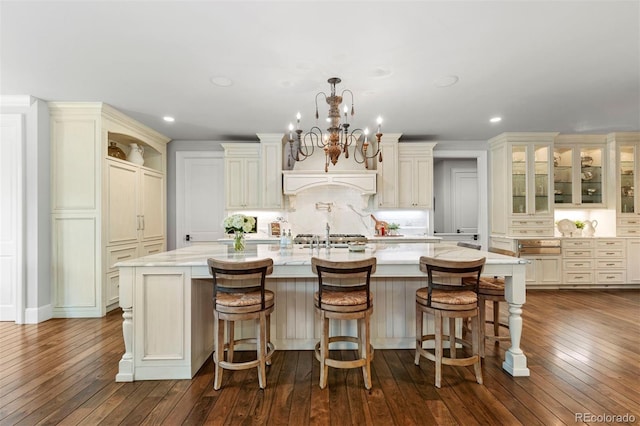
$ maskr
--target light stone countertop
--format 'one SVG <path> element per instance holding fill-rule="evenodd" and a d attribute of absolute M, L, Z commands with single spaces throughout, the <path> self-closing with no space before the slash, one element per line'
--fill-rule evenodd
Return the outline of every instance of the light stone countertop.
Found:
<path fill-rule="evenodd" d="M 469 260 L 486 257 L 486 264 L 499 264 L 506 265 L 526 263 L 526 260 L 452 245 L 436 243 L 381 244 L 367 243 L 365 251 L 361 252 L 352 252 L 347 248 L 316 249 L 304 248 L 300 245 L 294 245 L 293 250 L 281 252 L 279 246 L 274 244 L 264 244 L 248 245 L 245 253 L 235 253 L 230 245 L 226 244 L 209 243 L 198 244 L 175 250 L 151 255 L 116 263 L 115 267 L 207 266 L 208 257 L 233 261 L 249 261 L 264 258 L 272 258 L 275 266 L 298 265 L 310 265 L 312 256 L 338 261 L 355 260 L 375 256 L 379 265 L 417 265 L 421 256 L 427 256 L 453 260 Z"/>

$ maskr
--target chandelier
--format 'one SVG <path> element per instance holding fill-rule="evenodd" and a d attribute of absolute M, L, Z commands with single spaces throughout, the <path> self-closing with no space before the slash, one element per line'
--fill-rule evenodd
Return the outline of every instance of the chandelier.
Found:
<path fill-rule="evenodd" d="M 335 166 L 342 152 L 345 158 L 349 158 L 349 147 L 354 145 L 354 160 L 360 164 L 364 163 L 365 168 L 369 169 L 369 160 L 377 157 L 379 162 L 382 162 L 382 155 L 380 151 L 382 133 L 381 129 L 382 117 L 377 117 L 377 129 L 375 145 L 375 152 L 368 152 L 370 145 L 368 128 L 363 129 L 357 128 L 350 131 L 349 114 L 353 117 L 355 113 L 353 92 L 345 88 L 340 95 L 336 95 L 336 84 L 341 82 L 341 78 L 333 77 L 328 80 L 331 90 L 329 97 L 323 92 L 316 93 L 315 102 L 316 110 L 315 117 L 317 122 L 319 118 L 318 107 L 318 98 L 323 95 L 329 107 L 327 122 L 329 126 L 324 134 L 317 124 L 305 133 L 300 127 L 301 113 L 296 115 L 297 125 L 295 131 L 296 135 L 294 140 L 294 128 L 292 123 L 289 124 L 289 141 L 290 150 L 287 164 L 291 167 L 291 161 L 303 161 L 314 153 L 315 148 L 323 149 L 325 153 L 325 172 L 328 172 L 329 162 Z M 351 108 L 344 104 L 344 121 L 341 123 L 340 109 L 345 93 L 351 96 Z"/>

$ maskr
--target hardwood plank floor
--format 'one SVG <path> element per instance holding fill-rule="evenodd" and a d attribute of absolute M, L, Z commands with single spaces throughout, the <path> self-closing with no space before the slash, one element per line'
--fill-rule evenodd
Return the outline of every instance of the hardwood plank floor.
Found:
<path fill-rule="evenodd" d="M 314 425 L 410 425 L 441 424 L 445 425 L 504 424 L 544 425 L 600 423 L 621 424 L 614 418 L 576 418 L 576 414 L 633 416 L 628 423 L 640 424 L 640 291 L 529 291 L 523 315 L 524 328 L 521 346 L 527 355 L 531 374 L 529 378 L 513 378 L 501 369 L 501 364 L 508 341 L 498 346 L 488 342 L 483 367 L 484 385 L 476 385 L 472 368 L 443 366 L 443 387 L 438 389 L 433 386 L 435 370 L 432 362 L 422 359 L 419 368 L 413 364 L 414 353 L 410 350 L 376 350 L 372 368 L 372 390 L 365 391 L 361 369 L 343 370 L 330 369 L 328 389 L 319 389 L 319 365 L 311 351 L 276 351 L 267 374 L 267 390 L 258 390 L 256 370 L 225 371 L 222 390 L 214 391 L 212 386 L 213 366 L 210 359 L 192 380 L 177 380 L 118 383 L 114 381 L 119 359 L 124 351 L 120 311 L 99 319 L 56 319 L 35 325 L 0 324 L 0 425 L 34 425 L 38 424 L 93 425 L 99 424 L 148 425 L 253 424 Z M 335 354 L 343 359 L 354 359 L 355 351 L 340 351 Z M 248 360 L 254 355 L 249 352 L 237 352 L 238 358 Z M 504 306 L 500 314 L 507 320 Z"/>

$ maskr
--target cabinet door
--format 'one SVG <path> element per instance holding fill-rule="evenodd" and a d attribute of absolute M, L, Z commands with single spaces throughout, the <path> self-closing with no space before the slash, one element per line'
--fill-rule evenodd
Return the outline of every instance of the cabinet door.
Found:
<path fill-rule="evenodd" d="M 521 256 L 524 258 L 528 259 L 531 263 L 527 265 L 526 272 L 525 272 L 527 286 L 540 286 L 559 285 L 561 282 L 562 267 L 561 266 L 561 258 L 558 256 L 535 256 L 537 257 Z"/>
<path fill-rule="evenodd" d="M 639 180 L 638 176 L 640 172 L 638 165 L 640 161 L 640 145 L 632 144 L 628 145 L 623 145 L 618 147 L 618 170 L 619 176 L 618 201 L 618 215 L 627 216 L 632 216 L 640 212 L 637 193 Z"/>
<path fill-rule="evenodd" d="M 138 206 L 138 168 L 133 166 L 114 161 L 107 161 L 106 178 L 106 184 L 105 209 L 107 213 L 106 223 L 107 241 L 107 245 L 135 242 L 138 240 L 139 219 Z"/>
<path fill-rule="evenodd" d="M 259 186 L 260 178 L 260 158 L 251 158 L 246 160 L 245 165 L 244 178 L 245 176 L 244 188 L 245 186 L 244 208 L 260 208 L 260 184 Z"/>
<path fill-rule="evenodd" d="M 400 156 L 398 163 L 398 186 L 397 190 L 398 194 L 398 207 L 410 208 L 414 207 L 413 194 L 414 177 L 413 170 L 413 162 L 411 158 Z"/>
<path fill-rule="evenodd" d="M 413 191 L 414 207 L 418 207 L 427 209 L 432 207 L 432 201 L 433 159 L 430 157 L 418 157 L 413 160 L 414 172 L 414 186 Z"/>
<path fill-rule="evenodd" d="M 627 260 L 627 282 L 630 284 L 640 284 L 640 262 L 637 260 L 640 259 L 640 239 L 628 239 L 627 242 L 627 248 L 626 252 Z"/>
<path fill-rule="evenodd" d="M 164 177 L 162 174 L 143 169 L 140 169 L 140 198 L 141 200 L 139 213 L 140 217 L 140 227 L 142 235 L 142 240 L 163 238 L 165 233 L 165 221 L 164 208 L 165 204 Z"/>
<path fill-rule="evenodd" d="M 229 209 L 240 209 L 244 208 L 244 194 L 245 186 L 244 167 L 245 161 L 240 158 L 229 158 L 225 160 L 225 181 L 226 207 Z"/>
<path fill-rule="evenodd" d="M 398 170 L 402 170 L 402 166 L 398 167 L 397 144 L 382 144 L 381 149 L 383 158 L 383 162 L 377 164 L 378 169 L 377 180 L 377 198 L 379 207 L 398 207 Z"/>

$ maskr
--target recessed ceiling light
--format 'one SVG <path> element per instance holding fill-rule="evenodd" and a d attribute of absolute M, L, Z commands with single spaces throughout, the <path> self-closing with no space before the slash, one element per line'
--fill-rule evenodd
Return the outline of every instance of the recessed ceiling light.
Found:
<path fill-rule="evenodd" d="M 459 77 L 455 75 L 448 75 L 439 78 L 435 80 L 434 81 L 433 83 L 435 87 L 442 88 L 450 87 L 454 85 L 459 81 Z"/>
<path fill-rule="evenodd" d="M 491 123 L 497 123 L 501 121 L 502 119 L 502 117 L 496 116 L 497 117 L 492 117 L 490 120 Z"/>
<path fill-rule="evenodd" d="M 233 81 L 229 78 L 221 76 L 214 76 L 210 78 L 210 82 L 214 85 L 221 87 L 228 87 L 233 85 Z"/>
<path fill-rule="evenodd" d="M 164 116 L 163 119 L 164 121 L 169 122 L 171 123 L 175 121 L 175 118 L 170 116 Z"/>

